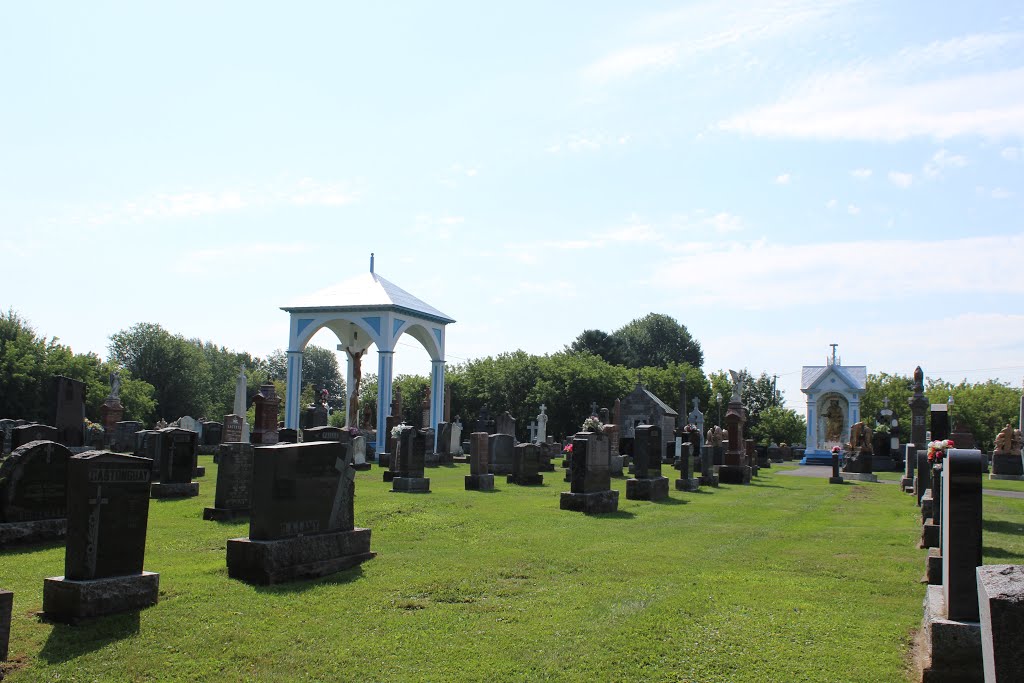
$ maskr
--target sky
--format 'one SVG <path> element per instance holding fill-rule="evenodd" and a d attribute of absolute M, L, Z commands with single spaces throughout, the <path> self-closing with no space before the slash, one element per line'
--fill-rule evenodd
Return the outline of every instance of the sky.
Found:
<path fill-rule="evenodd" d="M 173 332 L 261 355 L 287 345 L 288 316 L 279 307 L 367 270 L 371 251 L 379 274 L 457 320 L 447 331 L 447 358 L 452 363 L 518 349 L 537 354 L 558 352 L 585 329 L 613 330 L 652 311 L 671 315 L 703 346 L 706 371 L 730 368 L 777 374 L 788 405 L 803 412 L 799 368 L 823 363 L 834 341 L 844 364 L 908 375 L 920 364 L 929 378 L 976 381 L 994 377 L 1019 386 L 1024 373 L 1024 9 L 1019 2 L 941 3 L 823 0 L 668 2 L 441 2 L 424 3 L 297 2 L 3 3 L 0 12 L 0 229 L 0 306 L 27 318 L 39 334 L 105 357 L 110 335 L 140 322 L 156 322 Z M 428 354 L 407 336 L 395 356 L 396 373 L 430 374 Z M 331 333 L 319 332 L 312 342 L 333 349 Z"/>

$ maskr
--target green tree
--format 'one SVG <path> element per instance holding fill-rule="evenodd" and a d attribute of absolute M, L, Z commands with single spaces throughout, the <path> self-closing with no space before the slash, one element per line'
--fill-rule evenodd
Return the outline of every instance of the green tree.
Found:
<path fill-rule="evenodd" d="M 985 451 L 990 451 L 993 447 L 996 434 L 1008 423 L 1019 428 L 1020 390 L 994 379 L 969 385 L 965 379 L 956 385 L 940 379 L 934 380 L 928 379 L 925 392 L 930 403 L 946 403 L 951 395 L 954 403 L 950 406 L 951 426 L 971 433 L 975 438 L 977 447 Z"/>
<path fill-rule="evenodd" d="M 620 338 L 598 329 L 584 330 L 565 350 L 574 353 L 588 353 L 597 356 L 614 365 L 624 365 L 626 361 L 624 341 Z"/>
<path fill-rule="evenodd" d="M 302 387 L 313 386 L 316 390 L 327 389 L 329 394 L 328 404 L 335 409 L 344 409 L 346 397 L 345 382 L 340 370 L 336 353 L 324 348 L 309 343 L 303 351 L 302 364 Z M 267 373 L 272 379 L 286 381 L 287 377 L 287 355 L 283 350 L 278 349 L 270 353 L 266 360 Z"/>
<path fill-rule="evenodd" d="M 741 395 L 741 400 L 748 413 L 744 429 L 745 434 L 750 435 L 754 434 L 764 411 L 770 407 L 784 405 L 783 394 L 777 390 L 771 377 L 764 372 L 754 379 L 748 369 L 744 368 L 740 373 L 744 378 L 744 385 Z M 721 395 L 721 412 L 723 429 L 729 401 L 732 395 L 732 378 L 722 369 L 709 375 L 712 393 Z M 717 421 L 718 402 L 713 400 L 712 405 L 716 410 L 714 414 Z"/>
<path fill-rule="evenodd" d="M 625 348 L 626 365 L 633 368 L 648 367 L 664 367 L 673 362 L 686 363 L 696 368 L 701 368 L 703 364 L 703 354 L 700 343 L 692 338 L 686 327 L 668 315 L 651 313 L 642 318 L 636 319 L 611 334 L 620 340 Z"/>
<path fill-rule="evenodd" d="M 882 372 L 878 374 L 868 374 L 865 391 L 861 398 L 861 413 L 862 419 L 868 422 L 873 427 L 876 423 L 879 411 L 885 407 L 885 399 L 889 400 L 888 406 L 895 414 L 900 424 L 900 439 L 904 442 L 909 441 L 911 425 L 911 414 L 909 404 L 909 400 L 913 394 L 913 377 Z"/>
<path fill-rule="evenodd" d="M 760 412 L 759 419 L 756 425 L 751 429 L 750 434 L 758 443 L 768 445 L 772 443 L 781 444 L 801 443 L 805 440 L 807 426 L 805 418 L 793 410 L 776 405 L 766 407 Z"/>

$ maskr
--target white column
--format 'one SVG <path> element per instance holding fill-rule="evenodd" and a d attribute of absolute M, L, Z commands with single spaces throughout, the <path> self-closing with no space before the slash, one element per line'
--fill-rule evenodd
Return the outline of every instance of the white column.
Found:
<path fill-rule="evenodd" d="M 390 407 L 392 400 L 392 385 L 393 351 L 378 351 L 378 384 L 377 407 L 377 452 L 383 452 L 387 445 L 386 418 L 390 412 Z"/>
<path fill-rule="evenodd" d="M 285 420 L 285 427 L 291 429 L 298 429 L 299 421 L 302 368 L 302 360 L 303 354 L 302 350 L 294 351 L 290 349 L 287 353 L 287 370 Z"/>
<path fill-rule="evenodd" d="M 345 424 L 345 428 L 358 427 L 358 416 L 351 415 L 349 408 L 351 404 L 352 395 L 355 389 L 354 384 L 353 357 L 346 352 L 347 361 L 346 366 L 346 392 L 345 409 L 346 413 Z"/>
<path fill-rule="evenodd" d="M 432 360 L 431 387 L 430 416 L 430 427 L 435 430 L 435 451 L 436 449 L 436 441 L 439 436 L 436 431 L 438 422 L 443 414 L 444 398 L 445 360 Z"/>
<path fill-rule="evenodd" d="M 812 398 L 809 394 L 806 406 L 807 430 L 805 448 L 807 450 L 817 450 L 817 440 L 816 429 L 817 417 L 814 410 L 814 403 Z"/>

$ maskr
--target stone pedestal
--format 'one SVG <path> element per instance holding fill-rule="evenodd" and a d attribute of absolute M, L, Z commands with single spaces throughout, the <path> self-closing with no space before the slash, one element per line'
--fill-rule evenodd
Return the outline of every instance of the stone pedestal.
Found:
<path fill-rule="evenodd" d="M 157 604 L 159 592 L 159 574 L 145 571 L 139 574 L 87 580 L 77 580 L 67 579 L 63 576 L 44 579 L 43 600 L 43 611 L 45 618 L 54 621 L 72 624 L 84 619 L 137 610 Z"/>
<path fill-rule="evenodd" d="M 849 456 L 843 469 L 844 474 L 850 473 L 869 474 L 873 472 L 873 463 L 871 451 L 861 450 Z"/>
<path fill-rule="evenodd" d="M 206 471 L 204 466 L 199 465 L 194 468 L 193 477 L 196 478 L 201 478 L 205 476 Z"/>
<path fill-rule="evenodd" d="M 465 483 L 465 490 L 472 490 L 489 491 L 494 489 L 494 474 L 480 474 L 474 475 L 466 475 L 464 479 Z"/>
<path fill-rule="evenodd" d="M 266 585 L 296 580 L 322 577 L 354 566 L 374 557 L 376 553 L 370 551 L 371 530 L 362 528 L 356 528 L 350 531 L 329 532 L 268 541 L 252 540 L 246 537 L 227 540 L 227 563 L 229 576 L 253 584 Z"/>
<path fill-rule="evenodd" d="M 933 519 L 928 519 L 922 526 L 921 542 L 919 547 L 924 548 L 938 548 L 940 544 L 941 534 L 941 529 L 940 525 L 934 523 Z"/>
<path fill-rule="evenodd" d="M 674 485 L 676 490 L 687 492 L 694 492 L 699 490 L 700 486 L 700 478 L 680 478 L 675 480 Z"/>
<path fill-rule="evenodd" d="M 151 497 L 159 499 L 164 498 L 184 498 L 197 496 L 199 492 L 199 485 L 197 482 L 183 483 L 162 483 L 158 482 L 151 484 Z"/>
<path fill-rule="evenodd" d="M 839 457 L 839 453 L 831 453 L 832 461 L 832 474 L 829 479 L 829 484 L 840 484 L 844 483 L 844 479 L 840 476 Z"/>
<path fill-rule="evenodd" d="M 67 531 L 67 523 L 66 518 L 57 519 L 6 523 L 0 524 L 0 550 L 16 545 L 35 543 L 65 538 Z"/>
<path fill-rule="evenodd" d="M 667 477 L 660 477 L 640 479 L 635 478 L 626 480 L 626 498 L 630 500 L 638 500 L 655 501 L 664 499 L 668 497 L 669 490 Z"/>
<path fill-rule="evenodd" d="M 843 478 L 849 480 L 870 482 L 873 483 L 878 483 L 877 475 L 870 473 L 847 472 L 843 471 Z"/>
<path fill-rule="evenodd" d="M 106 435 L 105 439 L 112 439 L 114 434 L 116 424 L 122 420 L 124 408 L 119 399 L 111 396 L 107 398 L 100 407 L 100 421 L 104 429 Z"/>
<path fill-rule="evenodd" d="M 976 568 L 977 576 L 980 616 L 981 639 L 985 681 L 1024 681 L 1024 580 L 1024 565 L 990 565 Z"/>
<path fill-rule="evenodd" d="M 942 558 L 940 549 L 936 547 L 932 547 L 928 549 L 928 554 L 926 561 L 925 582 L 930 585 L 942 586 Z"/>
<path fill-rule="evenodd" d="M 971 681 L 982 681 L 983 664 L 980 623 L 947 619 L 942 586 L 928 586 L 924 603 L 924 615 L 916 650 L 922 683 L 947 683 Z"/>
<path fill-rule="evenodd" d="M 404 477 L 396 476 L 391 479 L 392 487 L 391 492 L 422 493 L 430 493 L 430 479 L 419 477 Z"/>
<path fill-rule="evenodd" d="M 1017 480 L 1024 480 L 1024 463 L 1020 454 L 1001 454 L 993 453 L 991 460 L 991 470 L 990 479 Z"/>
<path fill-rule="evenodd" d="M 583 512 L 589 514 L 609 513 L 617 511 L 619 491 L 615 490 L 605 490 L 591 493 L 584 493 L 562 492 L 560 499 L 560 509 Z"/>
<path fill-rule="evenodd" d="M 743 465 L 722 465 L 718 471 L 718 476 L 721 483 L 726 484 L 750 484 L 751 478 L 751 468 Z"/>

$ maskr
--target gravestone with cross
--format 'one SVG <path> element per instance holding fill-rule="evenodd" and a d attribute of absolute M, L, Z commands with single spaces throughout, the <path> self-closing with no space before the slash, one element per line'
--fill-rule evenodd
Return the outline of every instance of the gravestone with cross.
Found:
<path fill-rule="evenodd" d="M 67 465 L 71 451 L 61 444 L 50 441 L 33 441 L 19 447 L 0 463 L 0 549 L 17 544 L 61 538 L 65 536 L 67 504 L 66 499 Z"/>
<path fill-rule="evenodd" d="M 320 441 L 298 444 L 280 444 L 255 448 L 253 459 L 253 479 L 249 537 L 228 540 L 227 563 L 229 576 L 251 583 L 268 584 L 327 575 L 355 565 L 375 555 L 369 550 L 370 530 L 354 527 L 354 476 L 350 445 L 335 441 Z"/>
<path fill-rule="evenodd" d="M 151 473 L 151 463 L 145 458 L 102 451 L 91 451 L 68 459 L 67 506 L 68 539 L 66 548 L 64 576 L 44 579 L 43 611 L 52 620 L 74 622 L 80 619 L 139 609 L 157 603 L 160 575 L 143 570 L 148 519 Z"/>
<path fill-rule="evenodd" d="M 661 500 L 668 497 L 668 478 L 662 475 L 662 453 L 665 446 L 660 425 L 643 425 L 635 428 L 633 445 L 634 477 L 626 482 L 626 497 L 630 500 Z"/>

